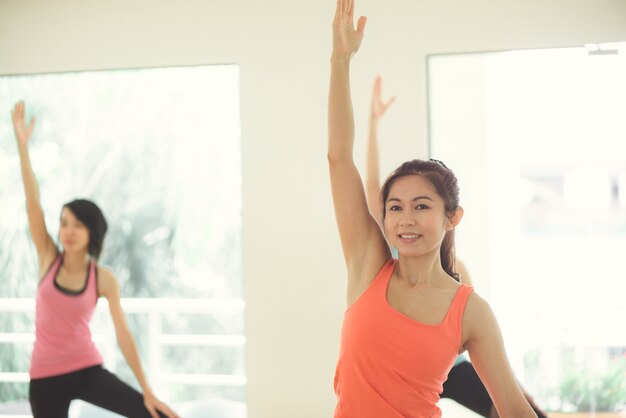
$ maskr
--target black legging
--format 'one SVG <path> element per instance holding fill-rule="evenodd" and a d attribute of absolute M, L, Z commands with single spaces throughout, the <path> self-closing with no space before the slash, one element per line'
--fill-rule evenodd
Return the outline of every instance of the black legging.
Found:
<path fill-rule="evenodd" d="M 464 361 L 452 368 L 446 381 L 443 386 L 442 398 L 448 398 L 484 417 L 489 418 L 493 403 L 485 387 L 476 372 L 472 364 L 468 361 Z M 531 406 L 539 418 L 547 418 L 543 412 Z"/>
<path fill-rule="evenodd" d="M 151 418 L 143 402 L 143 395 L 108 371 L 101 366 L 93 366 L 73 372 L 56 376 L 30 380 L 29 399 L 34 418 L 67 418 L 70 402 L 75 399 L 79 399 L 114 412 L 123 416 L 134 418 Z M 160 418 L 166 416 L 159 413 Z"/>

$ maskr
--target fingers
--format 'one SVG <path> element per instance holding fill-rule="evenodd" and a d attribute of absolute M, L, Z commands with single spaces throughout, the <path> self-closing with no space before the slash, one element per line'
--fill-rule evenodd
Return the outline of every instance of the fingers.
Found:
<path fill-rule="evenodd" d="M 354 0 L 337 0 L 336 18 L 343 18 L 347 17 L 349 18 L 353 17 Z"/>
<path fill-rule="evenodd" d="M 146 407 L 152 418 L 159 418 L 159 416 L 156 409 L 153 405 L 149 404 L 151 405 L 146 405 Z"/>
<path fill-rule="evenodd" d="M 395 102 L 396 98 L 397 97 L 393 96 L 384 104 L 384 108 L 386 109 L 390 106 Z"/>
<path fill-rule="evenodd" d="M 357 33 L 360 35 L 358 36 L 363 36 L 367 19 L 365 16 L 360 16 L 362 17 L 359 17 L 357 25 Z"/>
<path fill-rule="evenodd" d="M 374 82 L 373 89 L 373 97 L 379 102 L 381 106 L 385 108 L 389 106 L 395 101 L 396 97 L 394 96 L 393 96 L 385 102 L 383 102 L 381 98 L 382 96 L 382 77 L 379 75 L 377 75 Z"/>
<path fill-rule="evenodd" d="M 169 418 L 180 418 L 174 411 L 165 404 L 164 403 L 160 403 L 158 407 L 158 410 L 163 413 Z"/>
<path fill-rule="evenodd" d="M 395 100 L 395 96 L 394 96 L 387 101 L 388 102 L 382 103 L 381 101 L 380 108 L 380 116 L 382 116 L 386 113 L 388 109 Z"/>
<path fill-rule="evenodd" d="M 348 9 L 347 0 L 337 0 L 336 12 L 335 17 L 342 17 L 347 14 Z"/>
<path fill-rule="evenodd" d="M 373 89 L 373 96 L 376 97 L 380 97 L 381 93 L 381 85 L 382 79 L 380 75 L 377 75 L 374 82 Z"/>
<path fill-rule="evenodd" d="M 350 18 L 354 17 L 354 0 L 337 0 L 336 13 L 336 17 L 342 17 L 346 16 Z"/>
<path fill-rule="evenodd" d="M 14 124 L 19 123 L 24 123 L 24 121 L 25 105 L 23 101 L 20 101 L 16 103 L 12 112 L 12 117 Z M 34 123 L 34 118 L 32 118 L 30 122 L 31 125 L 35 124 Z"/>
<path fill-rule="evenodd" d="M 13 109 L 12 114 L 13 121 L 16 122 L 20 120 L 23 116 L 24 103 L 21 101 L 16 103 Z"/>

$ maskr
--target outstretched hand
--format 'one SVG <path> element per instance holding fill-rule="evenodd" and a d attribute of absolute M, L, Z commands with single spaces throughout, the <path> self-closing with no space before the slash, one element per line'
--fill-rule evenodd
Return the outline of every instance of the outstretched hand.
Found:
<path fill-rule="evenodd" d="M 25 114 L 25 106 L 23 101 L 19 101 L 15 106 L 12 112 L 12 118 L 15 135 L 19 145 L 26 146 L 31 137 L 35 124 L 35 119 L 33 116 L 26 127 L 24 112 Z"/>
<path fill-rule="evenodd" d="M 356 31 L 354 27 L 354 0 L 337 0 L 336 12 L 333 22 L 333 56 L 339 56 L 350 57 L 357 52 L 362 42 L 366 21 L 366 17 L 362 16 L 358 19 Z"/>
<path fill-rule="evenodd" d="M 148 392 L 144 392 L 144 404 L 146 408 L 150 414 L 152 418 L 159 418 L 158 412 L 160 412 L 169 418 L 181 418 L 167 405 L 161 401 L 150 391 Z"/>
<path fill-rule="evenodd" d="M 382 77 L 378 74 L 374 82 L 372 98 L 371 105 L 371 118 L 375 119 L 377 120 L 383 116 L 391 105 L 395 100 L 395 96 L 393 96 L 385 102 L 382 101 L 381 93 L 382 89 Z"/>

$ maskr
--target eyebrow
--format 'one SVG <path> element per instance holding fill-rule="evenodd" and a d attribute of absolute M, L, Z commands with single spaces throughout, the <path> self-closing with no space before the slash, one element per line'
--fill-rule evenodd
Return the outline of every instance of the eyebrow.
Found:
<path fill-rule="evenodd" d="M 416 201 L 423 199 L 430 200 L 428 201 L 433 201 L 433 199 L 428 196 L 416 196 L 418 197 L 414 197 L 411 201 L 415 202 Z M 387 200 L 388 202 L 392 201 L 396 202 L 400 202 L 402 201 L 398 198 L 392 197 Z"/>

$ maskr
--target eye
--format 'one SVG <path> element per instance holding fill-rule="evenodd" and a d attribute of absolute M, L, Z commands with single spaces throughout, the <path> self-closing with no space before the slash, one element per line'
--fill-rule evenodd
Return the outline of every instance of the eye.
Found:
<path fill-rule="evenodd" d="M 389 207 L 389 211 L 397 211 L 401 210 L 401 207 L 398 205 L 393 205 Z"/>
<path fill-rule="evenodd" d="M 430 209 L 428 208 L 430 207 L 425 204 L 419 204 L 417 205 L 416 205 L 415 209 L 417 210 L 421 210 Z"/>

